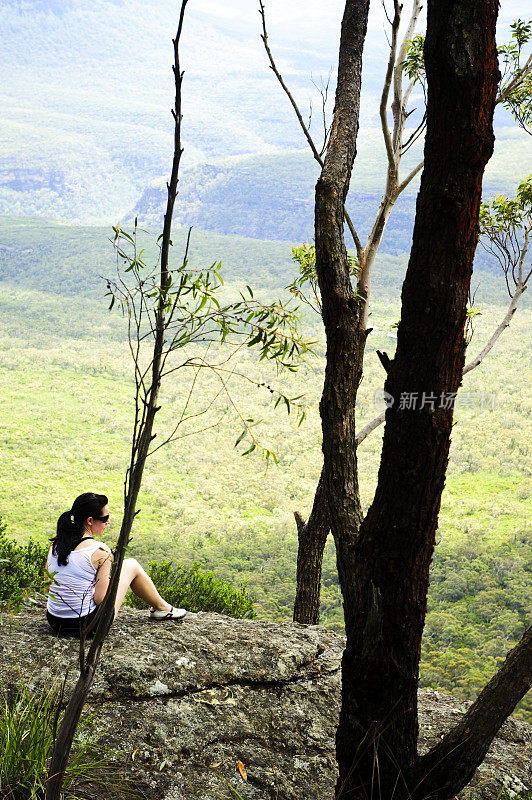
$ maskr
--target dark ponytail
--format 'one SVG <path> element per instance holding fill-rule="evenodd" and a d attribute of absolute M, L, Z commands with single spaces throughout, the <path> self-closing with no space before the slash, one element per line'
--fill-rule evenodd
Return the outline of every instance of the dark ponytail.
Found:
<path fill-rule="evenodd" d="M 101 511 L 108 503 L 108 498 L 104 495 L 89 492 L 78 496 L 74 502 L 71 510 L 63 513 L 58 519 L 56 536 L 52 540 L 52 552 L 57 558 L 59 565 L 66 566 L 70 552 L 77 547 L 85 535 L 84 522 L 90 517 L 101 516 Z"/>

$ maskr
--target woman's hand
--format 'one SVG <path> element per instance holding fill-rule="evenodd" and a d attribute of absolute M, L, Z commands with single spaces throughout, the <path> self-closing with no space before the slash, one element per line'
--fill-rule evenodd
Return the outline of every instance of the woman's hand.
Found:
<path fill-rule="evenodd" d="M 110 549 L 107 545 L 102 543 L 98 549 L 91 556 L 91 561 L 97 572 L 95 580 L 94 602 L 99 605 L 104 599 L 109 583 L 112 558 L 112 554 Z"/>

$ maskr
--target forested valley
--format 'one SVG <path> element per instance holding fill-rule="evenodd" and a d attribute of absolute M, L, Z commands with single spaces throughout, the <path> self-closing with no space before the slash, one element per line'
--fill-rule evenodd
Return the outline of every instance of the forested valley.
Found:
<path fill-rule="evenodd" d="M 110 229 L 79 228 L 37 221 L 3 219 L 0 224 L 1 267 L 1 404 L 8 412 L 0 435 L 0 459 L 11 467 L 1 471 L 1 514 L 7 534 L 21 543 L 31 537 L 43 543 L 53 534 L 54 521 L 78 493 L 91 487 L 110 496 L 113 524 L 108 535 L 117 535 L 132 412 L 133 377 L 122 317 L 108 308 L 104 279 L 114 271 Z M 296 373 L 276 373 L 243 351 L 232 368 L 301 400 L 307 409 L 304 423 L 273 402 L 269 390 L 232 376 L 228 395 L 221 395 L 205 415 L 190 421 L 184 439 L 154 453 L 145 478 L 130 552 L 143 561 L 170 559 L 188 566 L 197 563 L 239 587 L 244 581 L 259 619 L 291 620 L 294 596 L 297 537 L 293 511 L 307 515 L 321 467 L 321 433 L 317 408 L 323 373 L 323 342 L 319 317 L 310 310 L 300 320 L 304 333 L 317 344 Z M 509 328 L 479 368 L 467 375 L 457 404 L 449 470 L 443 498 L 424 638 L 421 684 L 472 699 L 525 629 L 530 602 L 530 400 L 524 391 L 529 371 L 526 296 Z M 235 297 L 251 283 L 256 297 L 269 301 L 287 295 L 295 274 L 290 242 L 268 242 L 193 230 L 190 265 L 200 267 L 222 260 L 223 297 Z M 382 255 L 377 263 L 368 352 L 358 411 L 361 426 L 382 409 L 383 370 L 375 350 L 393 353 L 405 256 Z M 503 276 L 481 258 L 472 283 L 476 287 L 474 330 L 467 357 L 476 355 L 506 311 L 507 299 Z M 344 621 L 332 541 L 325 552 L 320 623 L 341 633 Z M 362 498 L 367 505 L 374 489 L 382 429 L 378 429 L 359 446 Z M 166 384 L 160 429 L 163 433 L 183 407 L 193 375 L 180 375 Z M 239 415 L 254 420 L 252 431 L 258 443 L 274 452 L 278 463 L 266 463 L 258 451 L 243 457 L 250 436 L 234 447 L 242 429 Z M 219 390 L 216 376 L 203 374 L 192 404 L 198 413 Z M 526 697 L 515 715 L 530 721 L 530 700 Z M 173 237 L 176 254 L 183 247 L 186 230 Z"/>
<path fill-rule="evenodd" d="M 127 0 L 119 11 L 151 35 L 149 46 L 120 32 L 114 45 L 135 51 L 135 63 L 109 53 L 109 27 L 118 10 L 106 0 L 107 14 L 81 0 L 92 22 L 85 40 L 75 9 L 52 0 L 29 0 L 28 9 L 9 0 L 6 19 L 15 103 L 6 109 L 10 134 L 0 145 L 0 403 L 4 411 L 0 442 L 0 624 L 32 604 L 42 608 L 54 579 L 44 564 L 58 515 L 58 537 L 105 538 L 112 558 L 94 544 L 88 588 L 95 617 L 83 615 L 69 633 L 80 636 L 79 671 L 71 694 L 49 695 L 55 722 L 45 721 L 51 755 L 43 788 L 47 800 L 60 800 L 85 704 L 127 588 L 126 605 L 150 605 L 149 621 L 181 622 L 189 612 L 220 611 L 252 630 L 274 631 L 293 618 L 299 634 L 339 642 L 341 695 L 335 733 L 336 796 L 374 797 L 376 774 L 379 793 L 405 800 L 449 799 L 468 785 L 509 713 L 531 723 L 530 436 L 528 288 L 532 229 L 532 54 L 532 20 L 509 17 L 494 0 L 455 0 L 404 9 L 396 0 L 378 16 L 367 0 L 345 0 L 339 34 L 330 16 L 321 14 L 324 39 L 301 17 L 301 43 L 293 46 L 289 21 L 278 8 L 270 33 L 270 9 L 258 0 L 263 65 L 258 68 L 249 36 L 249 17 L 186 9 L 188 0 L 179 5 L 171 61 L 153 44 L 169 26 L 171 6 L 163 3 L 161 18 Z M 473 701 L 460 719 L 423 751 L 418 707 L 419 687 Z M 310 75 L 315 97 L 304 101 L 301 81 L 329 52 L 331 41 L 340 57 L 327 78 Z M 165 69 L 172 77 L 171 134 L 158 134 L 169 87 L 152 80 Z M 6 696 L 4 720 L 33 699 L 21 675 L 15 700 Z M 26 59 L 25 42 L 38 19 L 45 54 Z M 44 98 L 42 137 L 27 119 L 39 86 Z M 101 494 L 82 513 L 71 500 L 88 489 Z M 69 41 L 71 69 L 56 71 L 56 52 Z M 51 590 L 46 619 L 60 636 L 67 623 L 51 614 Z M 194 77 L 186 94 L 182 56 L 186 50 Z M 292 122 L 275 109 L 278 90 Z M 228 49 L 235 69 L 218 69 Z M 155 694 L 173 692 L 157 680 Z M 28 67 L 36 85 L 26 92 Z M 387 35 L 376 37 L 377 20 Z"/>

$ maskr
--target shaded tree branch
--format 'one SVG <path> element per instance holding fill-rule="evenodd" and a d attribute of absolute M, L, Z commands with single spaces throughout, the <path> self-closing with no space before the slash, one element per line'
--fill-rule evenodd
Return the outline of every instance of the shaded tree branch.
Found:
<path fill-rule="evenodd" d="M 358 433 L 356 437 L 356 442 L 357 446 L 363 441 L 367 438 L 367 436 L 371 433 L 385 421 L 385 411 L 383 411 L 369 423 L 362 428 Z"/>
<path fill-rule="evenodd" d="M 479 365 L 491 350 L 505 329 L 509 326 L 516 309 L 520 297 L 526 289 L 526 286 L 520 285 L 515 291 L 504 319 L 496 329 L 484 347 L 477 356 L 464 367 L 463 374 L 464 375 L 471 371 Z"/>
<path fill-rule="evenodd" d="M 330 528 L 328 503 L 324 470 L 322 470 L 315 494 L 311 513 L 306 523 L 299 512 L 294 512 L 298 535 L 298 543 L 297 570 L 299 578 L 293 613 L 293 621 L 308 624 L 317 624 L 319 620 L 320 592 L 323 550 Z"/>
<path fill-rule="evenodd" d="M 411 797 L 416 800 L 429 796 L 435 800 L 445 800 L 454 796 L 472 777 L 478 765 L 482 762 L 493 739 L 500 727 L 532 685 L 532 626 L 524 634 L 520 642 L 507 656 L 501 668 L 485 687 L 458 724 L 445 735 L 441 742 L 420 759 L 414 768 L 411 780 L 415 787 Z"/>

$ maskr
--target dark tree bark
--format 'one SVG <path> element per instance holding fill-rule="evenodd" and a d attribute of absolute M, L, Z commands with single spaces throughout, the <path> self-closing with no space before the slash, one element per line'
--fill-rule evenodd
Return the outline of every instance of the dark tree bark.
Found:
<path fill-rule="evenodd" d="M 348 586 L 347 575 L 342 580 L 342 574 L 348 567 L 350 550 L 362 516 L 358 485 L 355 424 L 355 401 L 362 374 L 362 364 L 367 333 L 358 326 L 362 311 L 352 287 L 343 233 L 343 209 L 355 156 L 359 119 L 362 52 L 367 26 L 369 0 L 347 0 L 342 23 L 335 108 L 328 147 L 322 171 L 316 186 L 315 221 L 316 268 L 322 302 L 322 314 L 326 335 L 326 368 L 320 411 L 322 421 L 324 462 L 323 479 L 328 501 L 329 521 L 337 549 L 337 557 L 342 586 Z"/>
<path fill-rule="evenodd" d="M 403 9 L 398 0 L 393 0 L 394 14 L 389 20 L 391 27 L 389 60 L 380 103 L 381 126 L 386 146 L 388 165 L 386 184 L 379 210 L 364 247 L 344 209 L 344 216 L 355 243 L 360 269 L 358 277 L 358 289 L 368 293 L 370 274 L 386 223 L 397 199 L 425 164 L 422 160 L 403 180 L 399 179 L 399 168 L 404 150 L 423 132 L 425 125 L 425 114 L 420 125 L 412 135 L 405 135 L 405 124 L 408 117 L 407 100 L 410 90 L 404 91 L 401 76 L 408 43 L 412 38 L 421 9 L 421 0 L 416 0 L 401 45 L 398 38 Z M 315 514 L 317 501 L 322 499 L 325 483 L 320 479 L 315 495 L 313 511 L 307 523 L 303 523 L 301 515 L 296 516 L 299 543 L 294 620 L 312 625 L 318 622 L 322 558 L 328 531 L 324 508 Z M 263 26 L 263 40 L 272 69 L 291 104 L 315 158 L 323 169 L 324 164 L 296 102 L 278 69 L 269 46 L 263 4 L 260 3 Z M 496 104 L 504 102 L 511 88 L 522 87 L 526 77 L 526 67 L 516 68 L 510 81 L 506 80 L 504 89 L 499 88 Z M 383 412 L 357 433 L 357 443 L 361 442 L 377 427 L 385 421 Z M 464 374 L 480 363 L 504 328 L 499 326 L 491 340 L 491 345 L 482 351 L 482 355 L 464 369 Z M 390 131 L 387 108 L 393 85 L 393 100 L 391 107 L 394 127 Z M 518 285 L 512 299 L 514 309 L 524 287 Z M 364 329 L 367 324 L 368 303 L 358 325 Z M 528 230 L 525 236 L 524 253 L 527 247 Z M 511 313 L 505 320 L 509 323 Z"/>
<path fill-rule="evenodd" d="M 322 300 L 322 314 L 327 340 L 325 381 L 320 410 L 324 435 L 324 464 L 311 515 L 306 525 L 297 516 L 299 546 L 294 621 L 315 624 L 319 617 L 320 583 L 323 551 L 328 533 L 332 530 L 337 548 L 346 552 L 347 539 L 338 540 L 335 535 L 340 526 L 331 524 L 331 518 L 339 515 L 349 521 L 349 529 L 355 534 L 362 517 L 358 485 L 355 430 L 355 401 L 362 374 L 362 364 L 367 333 L 359 326 L 362 310 L 352 286 L 343 234 L 344 206 L 355 156 L 359 119 L 363 43 L 366 35 L 369 0 L 347 0 L 342 22 L 336 100 L 327 152 L 316 188 L 315 223 L 316 268 Z M 339 570 L 345 567 L 345 560 L 338 560 Z M 332 508 L 326 498 L 334 498 Z"/>
<path fill-rule="evenodd" d="M 483 760 L 492 741 L 503 722 L 512 712 L 517 702 L 529 691 L 532 680 L 532 626 L 525 633 L 519 643 L 508 655 L 502 667 L 486 686 L 456 727 L 451 730 L 437 746 L 419 760 L 411 771 L 408 780 L 409 784 L 416 787 L 416 797 L 425 797 L 430 793 L 431 800 L 444 800 L 455 795 L 472 778 L 476 768 Z"/>
<path fill-rule="evenodd" d="M 326 489 L 324 477 L 322 472 L 315 494 L 312 511 L 306 523 L 298 512 L 294 512 L 298 535 L 298 547 L 296 585 L 296 593 L 294 605 L 293 621 L 305 624 L 318 624 L 319 620 L 322 565 L 324 549 L 330 528 Z"/>
<path fill-rule="evenodd" d="M 464 333 L 467 300 L 477 239 L 482 176 L 493 147 L 492 121 L 498 78 L 495 30 L 498 0 L 430 0 L 425 53 L 428 89 L 425 165 L 418 197 L 412 249 L 402 293 L 402 308 L 396 354 L 389 367 L 385 389 L 396 401 L 387 413 L 377 490 L 372 504 L 354 541 L 355 519 L 336 476 L 342 474 L 352 481 L 353 456 L 344 461 L 345 429 L 323 417 L 324 449 L 333 532 L 343 546 L 338 549 L 339 573 L 344 597 L 347 643 L 342 666 L 342 712 L 336 741 L 339 772 L 337 796 L 359 799 L 376 796 L 402 798 L 449 797 L 466 783 L 480 753 L 457 748 L 446 758 L 455 775 L 452 794 L 440 794 L 439 773 L 417 775 L 414 783 L 407 782 L 417 762 L 417 697 L 418 671 L 430 567 L 448 458 L 453 412 L 440 398 L 453 397 L 461 382 L 465 349 Z M 511 696 L 505 706 L 508 714 L 521 696 L 506 679 L 506 687 Z M 340 369 L 340 384 L 327 389 L 329 397 L 342 398 L 344 379 Z M 417 408 L 407 407 L 415 396 Z M 322 299 L 328 283 L 323 282 Z"/>

